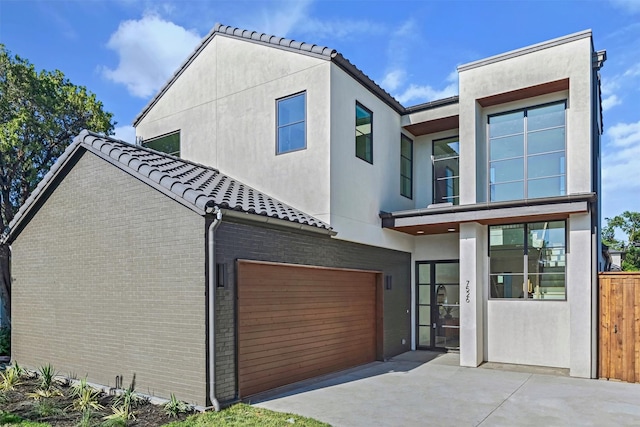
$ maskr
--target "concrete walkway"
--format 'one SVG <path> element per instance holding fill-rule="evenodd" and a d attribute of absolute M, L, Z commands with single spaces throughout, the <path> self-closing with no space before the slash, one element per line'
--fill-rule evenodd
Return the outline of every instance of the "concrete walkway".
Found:
<path fill-rule="evenodd" d="M 385 362 L 376 362 L 316 380 L 312 380 L 259 396 L 251 402 L 260 407 L 312 417 L 337 427 L 382 426 L 614 426 L 640 426 L 640 385 L 609 381 L 571 378 L 563 375 L 564 371 L 506 365 L 475 368 L 458 367 L 459 359 L 457 354 L 441 354 L 426 352 L 409 352 Z"/>

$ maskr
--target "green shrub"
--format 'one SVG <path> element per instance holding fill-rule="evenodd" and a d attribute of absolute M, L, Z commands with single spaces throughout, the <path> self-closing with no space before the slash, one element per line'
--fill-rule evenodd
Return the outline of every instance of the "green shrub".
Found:
<path fill-rule="evenodd" d="M 11 332 L 10 327 L 6 326 L 2 326 L 4 327 L 0 327 L 0 356 L 9 356 L 11 349 Z"/>

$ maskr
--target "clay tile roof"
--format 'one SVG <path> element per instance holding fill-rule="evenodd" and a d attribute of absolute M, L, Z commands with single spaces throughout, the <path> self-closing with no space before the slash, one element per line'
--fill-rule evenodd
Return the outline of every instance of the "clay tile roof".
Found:
<path fill-rule="evenodd" d="M 60 157 L 17 213 L 9 226 L 10 232 L 4 237 L 9 240 L 18 223 L 24 220 L 28 212 L 62 167 L 78 149 L 83 148 L 108 161 L 115 166 L 138 178 L 200 214 L 204 214 L 206 202 L 213 201 L 219 208 L 293 222 L 330 231 L 329 225 L 311 216 L 238 181 L 214 168 L 191 162 L 160 152 L 94 133 L 84 130 L 76 137 L 74 141 Z"/>

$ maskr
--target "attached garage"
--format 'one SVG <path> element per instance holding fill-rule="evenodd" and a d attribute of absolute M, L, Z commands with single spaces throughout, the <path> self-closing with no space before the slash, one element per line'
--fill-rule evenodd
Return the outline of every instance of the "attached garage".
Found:
<path fill-rule="evenodd" d="M 16 216 L 4 240 L 12 245 L 12 356 L 30 370 L 51 362 L 61 372 L 84 372 L 90 382 L 113 387 L 115 377 L 124 377 L 127 384 L 135 373 L 138 389 L 167 399 L 173 393 L 178 399 L 202 406 L 233 403 L 240 398 L 316 376 L 397 355 L 410 349 L 411 254 L 334 239 L 329 226 L 213 169 L 84 131 L 61 157 Z M 122 336 L 122 323 L 138 325 Z M 166 360 L 181 360 L 167 366 Z"/>
<path fill-rule="evenodd" d="M 382 326 L 381 276 L 378 272 L 239 260 L 238 265 L 238 390 L 240 398 L 316 376 L 371 362 L 381 357 L 380 350 Z"/>

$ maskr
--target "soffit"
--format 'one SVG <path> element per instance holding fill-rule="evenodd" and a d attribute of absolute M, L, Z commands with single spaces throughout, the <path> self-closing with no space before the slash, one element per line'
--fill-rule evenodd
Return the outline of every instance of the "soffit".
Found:
<path fill-rule="evenodd" d="M 459 127 L 459 115 L 441 118 L 440 118 L 403 126 L 404 129 L 410 132 L 413 136 L 418 136 L 430 134 L 447 130 L 455 129 Z"/>
<path fill-rule="evenodd" d="M 569 80 L 568 78 L 523 88 L 478 99 L 478 103 L 483 107 L 487 107 L 525 99 L 556 92 L 568 90 L 569 88 Z"/>

